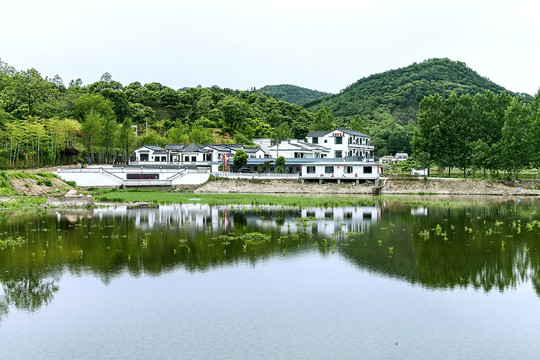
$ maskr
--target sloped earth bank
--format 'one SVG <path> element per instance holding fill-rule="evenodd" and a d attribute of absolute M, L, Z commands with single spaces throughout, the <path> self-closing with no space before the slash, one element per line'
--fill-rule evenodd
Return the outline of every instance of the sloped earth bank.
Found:
<path fill-rule="evenodd" d="M 433 194 L 456 195 L 521 195 L 540 196 L 540 181 L 534 180 L 525 180 L 515 184 L 511 182 L 485 181 L 477 181 L 458 179 L 428 179 L 427 181 L 421 180 L 388 180 L 382 189 L 382 195 L 397 194 Z M 374 183 L 368 183 L 357 185 L 346 183 L 339 184 L 335 183 L 319 184 L 314 182 L 304 184 L 289 180 L 245 180 L 222 179 L 214 181 L 210 181 L 195 190 L 196 193 L 272 193 L 295 194 L 372 194 Z"/>

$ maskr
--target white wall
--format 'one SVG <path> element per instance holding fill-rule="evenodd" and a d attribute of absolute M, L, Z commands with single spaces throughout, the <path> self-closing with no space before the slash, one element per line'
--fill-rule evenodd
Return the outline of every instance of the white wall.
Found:
<path fill-rule="evenodd" d="M 66 181 L 75 181 L 76 185 L 85 187 L 104 186 L 109 186 L 113 187 L 121 185 L 119 181 L 115 181 L 109 177 L 98 171 L 96 173 L 82 172 L 65 172 L 55 173 L 58 177 Z"/>
<path fill-rule="evenodd" d="M 189 173 L 185 175 L 175 179 L 172 182 L 173 185 L 199 185 L 204 183 L 209 180 L 210 173 Z"/>

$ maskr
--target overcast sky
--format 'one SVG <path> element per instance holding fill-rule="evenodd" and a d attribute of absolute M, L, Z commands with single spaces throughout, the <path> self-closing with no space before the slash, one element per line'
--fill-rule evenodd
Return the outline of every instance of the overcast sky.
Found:
<path fill-rule="evenodd" d="M 447 1 L 425 0 L 374 0 L 370 1 L 320 0 L 170 0 L 90 0 L 0 0 L 0 58 L 20 71 L 35 67 L 44 77 L 59 74 L 67 85 L 71 79 L 81 78 L 85 84 L 99 80 L 103 73 L 109 72 L 115 80 L 127 85 L 135 80 L 144 83 L 156 81 L 173 88 L 216 85 L 236 89 L 258 88 L 270 84 L 291 84 L 334 93 L 363 77 L 428 59 L 444 57 L 465 62 L 472 69 L 511 91 L 535 94 L 540 86 L 540 2 L 533 0 L 492 1 L 458 0 Z"/>

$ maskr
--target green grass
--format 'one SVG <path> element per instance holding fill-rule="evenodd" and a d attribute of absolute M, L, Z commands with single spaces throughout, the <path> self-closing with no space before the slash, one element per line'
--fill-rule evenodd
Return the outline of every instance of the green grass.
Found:
<path fill-rule="evenodd" d="M 0 171 L 0 196 L 11 196 L 16 195 L 16 192 L 13 190 L 9 181 L 9 177 L 8 173 L 4 171 Z"/>
<path fill-rule="evenodd" d="M 370 206 L 375 204 L 375 200 L 370 197 L 354 197 L 356 196 L 342 197 L 337 196 L 329 197 L 309 197 L 259 194 L 206 194 L 180 193 L 146 190 L 115 190 L 97 191 L 94 197 L 96 201 L 105 202 L 118 202 L 122 203 L 145 202 L 158 204 L 175 203 L 201 203 L 213 205 L 227 205 L 231 204 L 242 205 L 273 205 L 314 207 L 320 206 L 325 207 L 348 206 Z"/>
<path fill-rule="evenodd" d="M 39 207 L 44 204 L 45 204 L 47 199 L 43 197 L 17 196 L 19 197 L 11 197 L 11 201 L 0 202 L 0 209 L 15 209 L 34 208 Z"/>

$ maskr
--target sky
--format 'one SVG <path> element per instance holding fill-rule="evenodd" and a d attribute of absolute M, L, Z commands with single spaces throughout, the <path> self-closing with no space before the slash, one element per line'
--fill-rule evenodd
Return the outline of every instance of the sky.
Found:
<path fill-rule="evenodd" d="M 363 77 L 434 58 L 448 58 L 466 63 L 474 71 L 511 91 L 535 95 L 540 87 L 540 2 L 533 0 L 492 1 L 458 0 L 448 1 L 426 0 L 267 0 L 145 0 L 91 0 L 0 0 L 0 59 L 19 70 L 34 68 L 44 76 L 60 75 L 67 86 L 71 79 L 81 78 L 84 84 L 97 82 L 106 71 L 124 85 L 137 81 L 143 83 L 158 82 L 176 89 L 200 85 L 206 87 L 214 85 L 243 90 L 278 84 L 291 84 L 327 92 L 336 93 Z"/>

